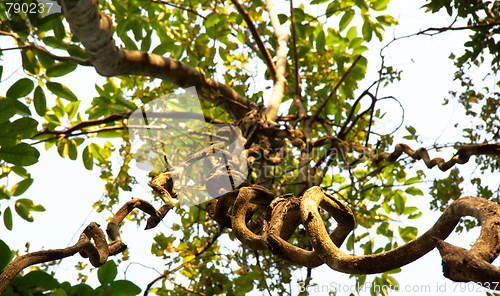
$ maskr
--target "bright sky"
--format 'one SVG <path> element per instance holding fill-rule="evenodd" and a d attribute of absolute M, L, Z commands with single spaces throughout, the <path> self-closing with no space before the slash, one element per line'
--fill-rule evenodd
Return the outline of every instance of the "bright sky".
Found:
<path fill-rule="evenodd" d="M 397 98 L 405 109 L 405 125 L 413 125 L 425 140 L 425 144 L 454 142 L 459 138 L 461 129 L 453 129 L 454 122 L 461 122 L 461 126 L 469 124 L 467 119 L 462 117 L 463 109 L 452 101 L 448 106 L 442 107 L 443 98 L 449 98 L 448 91 L 458 88 L 452 80 L 454 69 L 453 62 L 447 58 L 452 50 L 457 55 L 461 53 L 468 32 L 451 32 L 432 37 L 420 36 L 397 41 L 384 51 L 387 65 L 391 65 L 403 71 L 402 80 L 381 89 L 379 97 L 392 95 Z M 0 237 L 13 249 L 24 251 L 26 242 L 31 242 L 30 251 L 65 247 L 75 242 L 78 235 L 89 222 L 95 221 L 105 228 L 107 214 L 96 214 L 92 209 L 92 204 L 103 196 L 103 184 L 98 177 L 99 171 L 85 171 L 80 155 L 77 161 L 62 159 L 54 148 L 45 153 L 43 146 L 38 148 L 41 152 L 40 162 L 28 169 L 35 180 L 32 186 L 23 196 L 43 205 L 48 211 L 34 214 L 35 223 L 26 222 L 14 214 L 14 231 L 10 232 L 0 225 Z M 441 269 L 441 260 L 437 251 L 433 251 L 418 261 L 408 265 L 395 277 L 404 289 L 411 289 L 403 295 L 421 295 L 424 288 L 429 289 L 430 295 L 484 295 L 483 290 L 472 284 L 460 285 L 444 278 Z M 145 231 L 128 222 L 123 228 L 122 238 L 129 247 L 132 262 L 141 263 L 129 265 L 126 276 L 142 288 L 159 274 L 148 266 L 163 272 L 165 262 L 150 254 L 151 242 L 156 233 L 161 231 L 168 235 L 173 233 L 166 225 L 171 225 L 177 218 L 173 212 L 167 215 L 163 225 L 159 225 L 155 230 Z M 453 21 L 444 13 L 433 15 L 416 11 L 423 1 L 393 1 L 385 13 L 395 16 L 402 24 L 393 31 L 388 28 L 385 42 L 391 40 L 393 36 L 404 36 L 429 27 L 445 27 Z M 91 68 L 79 66 L 77 70 L 66 77 L 55 80 L 66 85 L 81 99 L 89 103 L 97 94 L 93 84 L 101 85 L 106 81 Z M 9 87 L 23 75 L 18 51 L 4 52 L 3 67 L 3 80 L 0 85 L 0 94 L 4 94 Z M 340 284 L 354 284 L 348 277 L 323 266 L 314 270 L 312 274 L 318 284 L 325 285 L 322 291 L 311 295 L 325 295 L 329 288 Z M 417 206 L 425 215 L 411 225 L 419 228 L 419 233 L 425 232 L 437 219 L 440 215 L 428 211 L 429 191 L 423 190 L 426 196 L 409 198 L 406 204 Z M 361 92 L 377 78 L 377 71 L 380 64 L 379 51 L 380 45 L 377 41 L 370 43 L 370 51 L 364 54 L 369 61 L 369 74 L 359 87 Z M 77 273 L 74 268 L 78 261 L 89 262 L 85 259 L 73 255 L 56 268 L 58 279 L 76 284 Z M 386 101 L 377 106 L 386 110 L 389 120 L 381 124 L 387 128 L 377 131 L 386 133 L 398 125 L 401 117 L 401 109 L 395 102 Z M 147 180 L 143 175 L 133 192 L 121 193 L 121 202 L 133 197 L 151 199 L 150 190 L 147 186 Z M 458 236 L 454 233 L 447 241 L 467 249 L 478 235 L 478 229 L 470 234 Z M 446 176 L 437 169 L 429 170 L 422 165 L 421 169 L 429 176 Z M 451 157 L 453 151 L 444 150 L 439 153 L 431 150 L 431 156 Z M 95 270 L 91 275 L 88 282 L 93 288 L 98 286 Z M 9 38 L 1 37 L 2 48 L 14 46 Z M 403 126 L 396 134 L 396 144 L 407 133 Z M 474 166 L 461 166 L 461 172 L 472 171 Z M 298 294 L 298 286 L 293 286 L 293 296 Z M 11 178 L 9 185 L 15 184 L 17 180 Z M 350 292 L 342 292 L 336 295 L 349 295 Z M 276 5 L 287 11 L 287 6 Z M 315 9 L 308 12 L 315 15 Z M 465 194 L 475 194 L 471 190 Z M 349 286 L 340 286 L 345 290 Z M 369 295 L 368 291 L 360 295 Z"/>

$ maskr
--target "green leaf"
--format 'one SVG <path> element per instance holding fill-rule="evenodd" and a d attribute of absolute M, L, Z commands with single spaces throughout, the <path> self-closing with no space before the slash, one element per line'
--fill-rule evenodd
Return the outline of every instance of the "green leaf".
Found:
<path fill-rule="evenodd" d="M 141 43 L 141 51 L 148 52 L 151 46 L 151 36 L 153 31 L 151 29 L 144 38 Z"/>
<path fill-rule="evenodd" d="M 40 63 L 44 68 L 48 68 L 49 67 L 55 63 L 54 59 L 53 59 L 49 57 L 43 53 L 41 52 L 35 51 L 35 52 Z"/>
<path fill-rule="evenodd" d="M 162 56 L 166 53 L 171 51 L 171 50 L 175 48 L 175 44 L 172 42 L 164 42 L 156 47 L 152 52 L 154 54 L 156 54 Z"/>
<path fill-rule="evenodd" d="M 385 286 L 394 287 L 398 287 L 399 285 L 399 284 L 396 279 L 395 279 L 391 276 L 390 276 L 386 273 L 385 272 L 382 276 L 383 279 L 385 280 L 386 284 Z"/>
<path fill-rule="evenodd" d="M 410 185 L 416 183 L 420 181 L 420 178 L 418 177 L 413 177 L 408 179 L 407 179 L 404 184 L 405 185 Z"/>
<path fill-rule="evenodd" d="M 33 222 L 34 220 L 34 219 L 31 214 L 28 206 L 24 203 L 19 200 L 15 202 L 15 209 L 18 215 L 25 220 L 29 222 Z"/>
<path fill-rule="evenodd" d="M 367 2 L 364 0 L 354 0 L 355 4 L 361 9 L 362 13 L 364 13 L 368 11 L 369 10 L 369 6 Z"/>
<path fill-rule="evenodd" d="M 24 286 L 41 290 L 52 290 L 56 289 L 59 285 L 58 281 L 52 277 L 52 276 L 45 272 L 40 270 L 36 270 L 27 274 L 19 281 L 22 286 Z"/>
<path fill-rule="evenodd" d="M 65 108 L 65 111 L 68 115 L 68 119 L 71 120 L 73 119 L 76 114 L 77 113 L 80 102 L 81 101 L 75 101 L 77 102 L 72 102 L 68 104 Z"/>
<path fill-rule="evenodd" d="M 52 27 L 54 32 L 54 34 L 57 38 L 62 39 L 65 37 L 66 37 L 66 32 L 61 18 L 57 18 L 59 19 L 55 19 L 50 23 L 52 23 Z"/>
<path fill-rule="evenodd" d="M 349 40 L 354 40 L 352 39 L 356 38 L 356 26 L 352 26 L 348 31 L 346 34 L 346 38 Z"/>
<path fill-rule="evenodd" d="M 405 228 L 400 226 L 399 229 L 399 233 L 401 237 L 405 242 L 405 243 L 415 239 L 418 233 L 418 229 L 410 226 Z"/>
<path fill-rule="evenodd" d="M 23 117 L 18 119 L 11 124 L 10 127 L 17 135 L 21 136 L 21 139 L 28 139 L 35 135 L 37 131 L 38 122 L 32 118 L 27 117 Z"/>
<path fill-rule="evenodd" d="M 28 144 L 24 143 L 21 143 L 11 147 L 0 147 L 0 158 L 6 161 L 15 165 L 24 166 L 29 166 L 37 163 L 40 155 L 39 151 L 35 148 Z"/>
<path fill-rule="evenodd" d="M 66 294 L 65 290 L 61 289 L 57 289 L 57 290 L 51 293 L 50 295 L 53 296 L 67 296 L 67 292 Z"/>
<path fill-rule="evenodd" d="M 127 280 L 118 280 L 110 283 L 110 285 L 113 290 L 113 294 L 116 295 L 122 295 L 126 296 L 131 295 L 137 295 L 141 293 L 141 289 L 136 285 L 134 283 Z"/>
<path fill-rule="evenodd" d="M 73 286 L 71 289 L 70 294 L 73 295 L 91 296 L 93 291 L 94 291 L 89 285 L 85 284 L 80 284 Z"/>
<path fill-rule="evenodd" d="M 405 192 L 411 195 L 418 196 L 422 196 L 424 195 L 422 191 L 419 189 L 414 187 L 410 187 L 406 189 Z"/>
<path fill-rule="evenodd" d="M 124 35 L 120 37 L 125 46 L 126 49 L 131 50 L 138 50 L 137 46 L 133 40 L 129 37 L 126 35 Z"/>
<path fill-rule="evenodd" d="M 101 285 L 105 285 L 111 283 L 115 278 L 117 274 L 117 268 L 116 263 L 112 260 L 108 260 L 103 266 L 99 267 L 98 272 L 98 278 Z"/>
<path fill-rule="evenodd" d="M 44 117 L 45 119 L 51 123 L 57 125 L 55 126 L 60 126 L 61 124 L 60 118 L 57 116 L 53 110 L 48 110 L 50 111 L 47 111 Z"/>
<path fill-rule="evenodd" d="M 219 15 L 215 13 L 211 13 L 205 20 L 204 22 L 204 26 L 208 28 L 218 23 L 219 21 Z"/>
<path fill-rule="evenodd" d="M 80 146 L 85 140 L 85 139 L 78 137 L 74 137 L 76 138 L 72 138 L 75 142 L 77 146 Z"/>
<path fill-rule="evenodd" d="M 22 60 L 23 64 L 23 68 L 30 73 L 37 76 L 40 69 L 40 65 L 35 56 L 35 55 L 32 50 L 23 49 L 21 52 Z"/>
<path fill-rule="evenodd" d="M 67 52 L 72 56 L 77 57 L 83 59 L 87 59 L 89 58 L 84 49 L 83 49 L 78 46 L 74 45 L 70 45 L 67 49 Z"/>
<path fill-rule="evenodd" d="M 317 52 L 321 52 L 324 51 L 325 47 L 325 35 L 323 30 L 321 30 L 318 34 L 317 38 L 316 39 L 316 48 Z"/>
<path fill-rule="evenodd" d="M 121 138 L 123 134 L 122 131 L 116 130 L 112 130 L 110 131 L 105 131 L 97 133 L 97 137 L 100 138 Z"/>
<path fill-rule="evenodd" d="M 68 155 L 71 160 L 76 160 L 77 158 L 78 153 L 77 148 L 77 144 L 75 140 L 71 139 L 69 140 L 68 141 Z"/>
<path fill-rule="evenodd" d="M 59 154 L 62 158 L 65 158 L 69 153 L 69 148 L 68 141 L 64 139 L 65 140 L 58 141 L 56 145 L 57 145 L 57 150 Z"/>
<path fill-rule="evenodd" d="M 25 178 L 30 178 L 31 175 L 30 174 L 24 167 L 16 166 L 12 167 L 11 166 L 11 170 L 16 174 L 21 177 L 27 179 Z"/>
<path fill-rule="evenodd" d="M 54 48 L 62 49 L 66 49 L 68 48 L 68 44 L 67 44 L 62 40 L 56 37 L 50 36 L 51 37 L 46 37 L 41 40 L 47 45 Z"/>
<path fill-rule="evenodd" d="M 1 130 L 0 137 L 0 147 L 4 147 L 13 146 L 19 143 L 18 135 L 12 128 L 12 123 L 8 122 L 4 122 L 6 123 L 0 123 L 0 132 Z"/>
<path fill-rule="evenodd" d="M 50 77 L 61 77 L 66 75 L 72 72 L 77 68 L 77 64 L 72 63 L 68 62 L 61 62 L 54 64 L 47 69 L 46 75 Z"/>
<path fill-rule="evenodd" d="M 387 9 L 387 4 L 391 1 L 389 0 L 379 0 L 374 3 L 376 4 L 373 4 L 372 8 L 377 11 L 382 11 L 386 9 Z"/>
<path fill-rule="evenodd" d="M 60 118 L 64 117 L 65 113 L 65 106 L 61 99 L 62 98 L 57 97 L 55 101 L 56 101 L 56 105 L 51 109 L 58 118 Z"/>
<path fill-rule="evenodd" d="M 417 212 L 419 213 L 412 214 L 408 216 L 408 219 L 416 219 L 422 216 L 424 214 L 421 212 Z"/>
<path fill-rule="evenodd" d="M 363 37 L 368 43 L 370 41 L 372 37 L 373 29 L 370 23 L 366 21 L 365 21 L 362 27 L 362 31 Z"/>
<path fill-rule="evenodd" d="M 354 236 L 355 235 L 351 234 L 348 239 L 346 245 L 347 250 L 350 251 L 354 248 Z"/>
<path fill-rule="evenodd" d="M 82 153 L 82 158 L 84 165 L 87 170 L 92 170 L 94 162 L 93 161 L 93 157 L 91 152 L 89 146 L 86 146 Z"/>
<path fill-rule="evenodd" d="M 278 14 L 278 17 L 281 25 L 282 25 L 288 20 L 288 16 L 285 14 Z"/>
<path fill-rule="evenodd" d="M 7 186 L 3 184 L 1 184 L 0 187 L 0 200 L 5 199 L 10 199 L 11 196 L 12 198 L 12 194 L 10 190 L 8 190 Z"/>
<path fill-rule="evenodd" d="M 27 106 L 21 102 L 17 100 L 15 100 L 14 103 L 14 105 L 16 109 L 16 113 L 22 116 L 31 116 L 31 112 Z"/>
<path fill-rule="evenodd" d="M 127 18 L 130 20 L 127 25 L 127 29 L 132 30 L 134 37 L 135 40 L 138 41 L 143 39 L 142 32 L 142 25 L 140 19 L 132 17 Z"/>
<path fill-rule="evenodd" d="M 11 207 L 7 207 L 4 212 L 3 214 L 4 224 L 7 229 L 11 231 L 13 228 L 13 221 L 12 212 L 10 208 Z"/>
<path fill-rule="evenodd" d="M 349 24 L 353 18 L 354 16 L 354 11 L 350 10 L 351 11 L 346 11 L 341 19 L 339 23 L 339 32 L 343 31 Z"/>
<path fill-rule="evenodd" d="M 401 272 L 401 268 L 398 268 L 393 270 L 385 272 L 383 273 L 385 274 L 394 274 L 399 273 Z"/>
<path fill-rule="evenodd" d="M 11 251 L 9 247 L 4 241 L 0 239 L 0 272 L 4 270 L 10 262 L 11 260 Z"/>
<path fill-rule="evenodd" d="M 249 275 L 247 274 L 236 278 L 234 281 L 235 287 L 234 291 L 234 295 L 239 296 L 245 295 L 247 293 L 253 290 L 254 286 L 252 277 L 246 275 Z"/>
<path fill-rule="evenodd" d="M 377 233 L 380 234 L 381 234 L 389 238 L 391 238 L 393 237 L 393 233 L 392 229 L 389 229 L 390 224 L 387 222 L 383 222 L 377 229 Z"/>
<path fill-rule="evenodd" d="M 32 185 L 33 181 L 33 179 L 29 178 L 19 182 L 12 186 L 12 189 L 11 189 L 13 196 L 17 196 L 21 195 Z"/>
<path fill-rule="evenodd" d="M 7 121 L 13 116 L 17 113 L 17 111 L 15 107 L 15 101 L 17 101 L 18 100 L 7 98 L 1 98 L 0 101 L 0 123 L 6 122 Z"/>
<path fill-rule="evenodd" d="M 326 3 L 330 1 L 331 0 L 312 0 L 310 3 L 311 5 L 320 4 Z"/>
<path fill-rule="evenodd" d="M 65 86 L 59 83 L 55 82 L 47 82 L 47 87 L 53 94 L 57 96 L 65 99 L 72 102 L 78 100 L 77 98 L 71 90 Z"/>
<path fill-rule="evenodd" d="M 32 200 L 28 199 L 18 199 L 17 202 L 20 202 L 24 204 L 31 211 L 41 212 L 45 211 L 45 208 L 41 205 L 35 205 Z"/>
<path fill-rule="evenodd" d="M 410 134 L 413 135 L 416 133 L 416 129 L 412 126 L 407 126 L 405 127 Z"/>
<path fill-rule="evenodd" d="M 408 215 L 418 210 L 418 208 L 416 207 L 410 206 L 412 207 L 406 207 L 404 211 L 404 214 L 407 215 Z"/>
<path fill-rule="evenodd" d="M 34 93 L 34 104 L 37 114 L 43 117 L 45 114 L 47 110 L 46 96 L 43 90 L 40 86 L 37 86 Z"/>
<path fill-rule="evenodd" d="M 400 215 L 404 213 L 405 203 L 401 195 L 397 194 L 394 197 L 394 202 L 396 209 L 397 214 Z"/>
<path fill-rule="evenodd" d="M 6 95 L 7 97 L 15 99 L 25 97 L 31 93 L 33 91 L 34 85 L 33 81 L 27 78 L 22 78 L 13 84 L 7 91 Z"/>
<path fill-rule="evenodd" d="M 377 16 L 376 19 L 379 23 L 385 26 L 390 26 L 393 24 L 397 25 L 398 24 L 399 24 L 397 20 L 393 17 L 389 15 L 379 15 L 381 16 Z"/>
<path fill-rule="evenodd" d="M 100 153 L 103 153 L 103 148 L 101 148 L 98 144 L 94 143 L 90 143 L 92 144 L 87 147 L 89 147 L 89 151 L 92 153 L 92 157 L 99 161 L 101 163 L 107 163 L 107 159 Z"/>

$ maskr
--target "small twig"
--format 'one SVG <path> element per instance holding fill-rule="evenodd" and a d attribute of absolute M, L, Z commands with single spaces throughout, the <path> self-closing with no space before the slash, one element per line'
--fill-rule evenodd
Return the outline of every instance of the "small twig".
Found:
<path fill-rule="evenodd" d="M 295 86 L 295 90 L 293 96 L 293 100 L 294 104 L 297 108 L 300 117 L 305 117 L 306 113 L 302 104 L 301 97 L 301 88 L 299 72 L 299 66 L 298 57 L 296 32 L 295 19 L 294 9 L 292 0 L 290 0 L 291 21 L 292 37 L 292 42 L 294 54 Z"/>
<path fill-rule="evenodd" d="M 371 105 L 364 111 L 356 116 L 356 117 L 352 122 L 349 127 L 345 130 L 344 131 L 344 127 L 346 127 L 349 122 L 355 108 L 357 104 L 353 105 L 351 112 L 345 124 L 341 130 L 338 134 L 338 137 L 342 139 L 346 139 L 345 138 L 350 131 L 354 126 L 359 119 L 367 112 L 374 109 L 376 101 L 377 101 L 376 97 L 369 92 L 365 92 L 360 98 L 364 96 L 364 95 L 368 95 L 372 100 Z M 358 100 L 355 102 L 359 102 Z"/>
<path fill-rule="evenodd" d="M 248 28 L 256 42 L 260 52 L 262 53 L 265 62 L 270 72 L 273 82 L 276 82 L 276 74 L 277 70 L 275 65 L 272 60 L 272 58 L 269 52 L 265 46 L 260 35 L 255 26 L 248 13 L 242 5 L 236 0 L 231 0 L 231 1 L 243 18 L 247 24 Z"/>
<path fill-rule="evenodd" d="M 494 23 L 486 24 L 470 26 L 456 27 L 450 27 L 452 26 L 446 27 L 436 28 L 432 27 L 419 32 L 395 38 L 385 45 L 381 50 L 381 52 L 386 48 L 392 43 L 395 41 L 402 39 L 420 35 L 427 35 L 431 36 L 439 34 L 448 31 L 472 30 L 479 29 L 486 29 L 491 28 L 495 26 L 500 25 L 500 22 L 496 22 Z M 431 31 L 436 31 L 436 33 L 434 33 L 426 34 Z"/>
<path fill-rule="evenodd" d="M 85 131 L 83 129 L 113 122 L 122 121 L 131 117 L 134 111 L 130 111 L 128 112 L 116 113 L 103 118 L 81 122 L 64 130 L 58 131 L 45 128 L 32 137 L 33 139 L 42 135 L 50 134 L 58 136 L 58 138 L 67 138 L 71 136 L 115 130 L 119 130 L 127 128 L 140 129 L 144 128 L 155 129 L 165 129 L 157 126 L 132 126 L 130 125 L 124 126 L 104 127 L 100 129 Z M 201 114 L 190 112 L 173 112 L 169 113 L 155 112 L 148 112 L 146 116 L 154 118 L 171 118 L 175 119 L 182 118 L 188 118 L 195 119 L 199 118 Z M 205 122 L 219 124 L 232 124 L 226 122 L 203 115 Z M 80 133 L 73 133 L 78 130 L 82 131 Z"/>
<path fill-rule="evenodd" d="M 19 47 L 9 48 L 0 49 L 0 52 L 9 50 L 24 49 L 28 49 L 35 50 L 44 54 L 52 59 L 66 62 L 70 62 L 84 66 L 92 66 L 91 60 L 68 56 L 58 56 L 51 53 L 43 47 L 28 43 L 27 41 L 23 40 L 20 36 L 15 33 L 10 32 L 0 31 L 0 35 L 4 35 L 13 37 L 20 45 Z"/>
<path fill-rule="evenodd" d="M 199 17 L 203 19 L 207 18 L 205 17 L 202 15 L 201 15 L 195 11 L 191 9 L 187 8 L 184 7 L 180 5 L 176 5 L 172 3 L 167 2 L 167 1 L 156 0 L 152 0 L 150 1 L 156 3 L 160 4 L 164 4 L 173 7 L 177 9 L 183 10 L 190 13 L 194 14 Z"/>

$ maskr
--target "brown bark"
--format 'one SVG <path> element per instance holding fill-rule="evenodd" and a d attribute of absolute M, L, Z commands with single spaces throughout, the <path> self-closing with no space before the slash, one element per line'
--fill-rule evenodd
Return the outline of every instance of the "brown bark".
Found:
<path fill-rule="evenodd" d="M 251 102 L 226 85 L 205 77 L 203 73 L 180 61 L 154 54 L 133 50 L 120 49 L 114 43 L 112 30 L 113 26 L 111 18 L 107 15 L 98 11 L 98 0 L 79 0 L 76 5 L 66 5 L 68 11 L 63 11 L 72 31 L 80 39 L 93 66 L 100 75 L 108 77 L 132 75 L 138 75 L 161 79 L 177 86 L 185 88 L 195 86 L 197 90 L 199 97 L 221 107 L 235 119 L 241 119 L 247 112 L 256 107 L 255 103 Z"/>

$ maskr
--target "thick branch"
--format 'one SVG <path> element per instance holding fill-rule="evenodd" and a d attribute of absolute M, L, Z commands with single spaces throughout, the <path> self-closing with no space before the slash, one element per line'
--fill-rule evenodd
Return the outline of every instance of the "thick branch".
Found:
<path fill-rule="evenodd" d="M 98 0 L 79 0 L 74 7 L 68 6 L 68 10 L 65 15 L 72 31 L 81 41 L 85 48 L 90 60 L 98 73 L 107 77 L 126 75 L 139 75 L 158 78 L 183 88 L 195 86 L 199 96 L 203 99 L 221 107 L 235 119 L 241 119 L 255 104 L 229 87 L 211 79 L 206 78 L 203 73 L 180 61 L 140 51 L 121 49 L 116 46 L 112 36 L 113 22 L 108 15 L 98 12 Z"/>
<path fill-rule="evenodd" d="M 280 105 L 284 96 L 286 81 L 285 77 L 287 50 L 287 42 L 289 38 L 289 34 L 283 33 L 274 5 L 273 0 L 266 0 L 266 10 L 268 11 L 272 26 L 273 26 L 278 43 L 277 52 L 277 61 L 276 65 L 277 69 L 276 78 L 269 104 L 264 114 L 267 120 L 275 121 L 278 111 Z"/>

